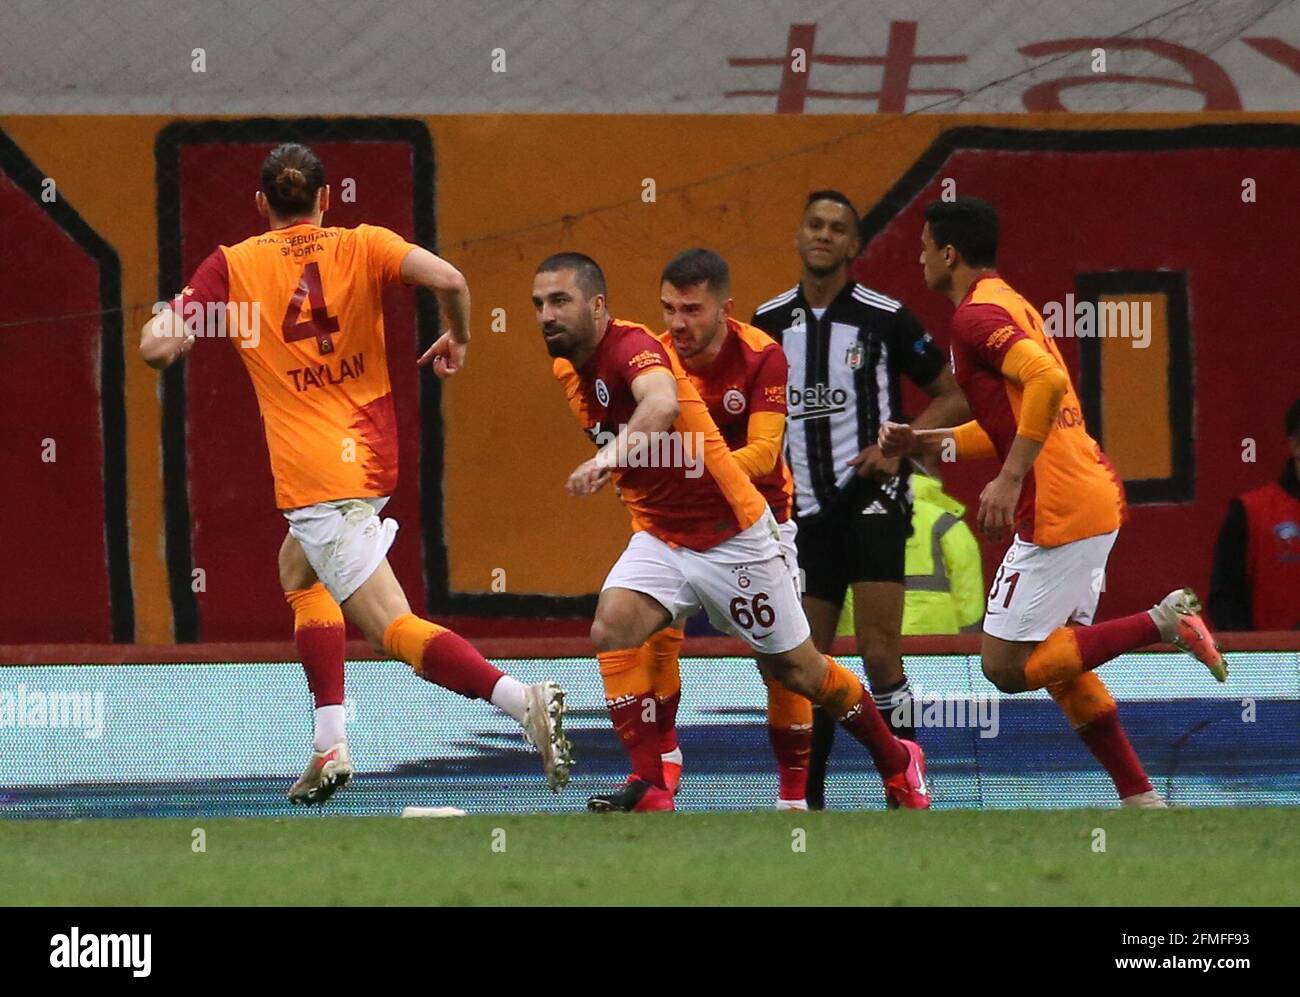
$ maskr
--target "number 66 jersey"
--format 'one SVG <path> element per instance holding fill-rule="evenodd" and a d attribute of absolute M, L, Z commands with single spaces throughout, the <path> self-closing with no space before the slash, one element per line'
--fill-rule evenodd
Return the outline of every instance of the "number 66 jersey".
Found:
<path fill-rule="evenodd" d="M 291 509 L 339 499 L 389 496 L 396 487 L 398 470 L 396 422 L 385 351 L 381 293 L 386 285 L 400 281 L 401 262 L 414 246 L 386 228 L 364 224 L 355 228 L 321 227 L 305 222 L 253 236 L 236 245 L 219 247 L 200 264 L 187 287 L 170 303 L 192 335 L 229 337 L 252 379 L 264 425 L 279 509 Z"/>

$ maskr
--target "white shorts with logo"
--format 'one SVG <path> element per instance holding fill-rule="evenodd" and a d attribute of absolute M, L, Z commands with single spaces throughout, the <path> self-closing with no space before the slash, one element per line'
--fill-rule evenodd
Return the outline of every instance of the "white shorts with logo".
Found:
<path fill-rule="evenodd" d="M 337 602 L 341 603 L 353 594 L 370 576 L 384 559 L 394 540 L 399 525 L 392 519 L 380 519 L 379 514 L 390 499 L 383 497 L 338 500 L 282 511 L 289 524 L 289 532 L 299 543 L 316 575 Z"/>
<path fill-rule="evenodd" d="M 605 580 L 602 589 L 624 588 L 650 595 L 675 618 L 692 615 L 703 607 L 715 628 L 741 638 L 759 653 L 778 654 L 803 644 L 810 632 L 798 594 L 797 563 L 792 554 L 784 553 L 780 529 L 769 511 L 753 526 L 709 550 L 700 552 L 670 545 L 645 531 L 636 532 Z"/>
<path fill-rule="evenodd" d="M 1092 622 L 1105 581 L 1105 567 L 1118 530 L 1053 547 L 1043 547 L 1015 538 L 996 573 L 988 597 L 983 627 L 985 633 L 1009 641 L 1039 642 L 1045 639 L 1058 628 L 1072 622 L 1086 625 Z"/>

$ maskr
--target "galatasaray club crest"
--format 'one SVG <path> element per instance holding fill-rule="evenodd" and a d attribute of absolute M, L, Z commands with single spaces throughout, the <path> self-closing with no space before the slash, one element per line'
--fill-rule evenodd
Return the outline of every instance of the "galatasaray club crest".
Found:
<path fill-rule="evenodd" d="M 603 380 L 598 378 L 595 382 L 595 391 L 598 402 L 603 407 L 608 407 L 610 400 L 610 394 L 607 386 Z"/>
<path fill-rule="evenodd" d="M 746 399 L 744 394 L 738 389 L 732 388 L 725 392 L 722 401 L 724 409 L 729 413 L 734 415 L 743 412 L 746 407 Z"/>
<path fill-rule="evenodd" d="M 863 367 L 865 360 L 865 356 L 863 346 L 860 341 L 856 341 L 847 349 L 845 360 L 846 364 L 851 371 L 857 371 Z"/>

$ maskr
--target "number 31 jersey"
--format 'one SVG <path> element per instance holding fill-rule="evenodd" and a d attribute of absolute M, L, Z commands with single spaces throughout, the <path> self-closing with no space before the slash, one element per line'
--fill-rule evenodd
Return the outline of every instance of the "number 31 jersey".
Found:
<path fill-rule="evenodd" d="M 389 496 L 396 487 L 398 470 L 397 428 L 385 351 L 382 305 L 383 287 L 400 280 L 400 263 L 414 246 L 384 227 L 363 225 L 350 229 L 301 223 L 252 237 L 232 247 L 219 247 L 199 265 L 188 286 L 170 304 L 186 320 L 201 306 L 228 302 L 235 309 L 257 306 L 257 324 L 240 333 L 235 312 L 226 321 L 227 334 L 252 379 L 264 425 L 279 509 L 288 509 L 344 498 Z"/>

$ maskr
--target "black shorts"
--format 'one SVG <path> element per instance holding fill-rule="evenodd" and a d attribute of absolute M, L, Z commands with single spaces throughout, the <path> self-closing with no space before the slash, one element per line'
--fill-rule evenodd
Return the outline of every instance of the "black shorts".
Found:
<path fill-rule="evenodd" d="M 906 479 L 898 482 L 896 497 L 876 483 L 865 479 L 857 479 L 837 505 L 815 516 L 798 518 L 796 540 L 799 565 L 804 577 L 803 593 L 842 607 L 848 586 L 861 582 L 885 582 L 904 583 L 906 543 L 912 532 L 910 494 Z"/>

